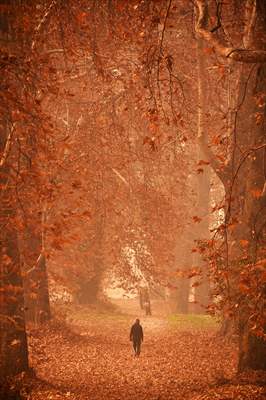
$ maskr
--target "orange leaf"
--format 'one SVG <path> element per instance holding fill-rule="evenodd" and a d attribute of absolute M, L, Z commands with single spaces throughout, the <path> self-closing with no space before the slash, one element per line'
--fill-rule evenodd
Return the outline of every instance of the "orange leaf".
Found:
<path fill-rule="evenodd" d="M 260 282 L 261 284 L 265 284 L 266 282 L 266 271 L 265 271 L 261 274 L 260 278 Z"/>
<path fill-rule="evenodd" d="M 244 239 L 242 239 L 239 241 L 242 247 L 247 247 L 249 245 L 249 241 Z"/>
<path fill-rule="evenodd" d="M 143 143 L 144 144 L 150 143 L 151 139 L 147 136 L 145 138 L 144 136 Z"/>
<path fill-rule="evenodd" d="M 190 286 L 195 287 L 196 287 L 200 286 L 200 282 L 197 281 L 195 282 Z"/>
<path fill-rule="evenodd" d="M 262 123 L 264 119 L 263 113 L 256 113 L 255 115 L 255 119 L 256 125 L 258 125 L 262 124 Z"/>
<path fill-rule="evenodd" d="M 195 223 L 197 223 L 201 222 L 202 218 L 201 218 L 197 216 L 193 216 L 192 218 Z"/>
<path fill-rule="evenodd" d="M 209 165 L 210 163 L 207 161 L 203 160 L 199 160 L 199 161 L 197 165 L 201 166 L 205 165 Z"/>
<path fill-rule="evenodd" d="M 2 261 L 3 265 L 9 266 L 8 265 L 12 264 L 12 260 L 9 255 L 5 254 L 2 256 Z"/>
<path fill-rule="evenodd" d="M 198 174 L 203 173 L 204 172 L 203 168 L 199 168 L 196 170 Z"/>
<path fill-rule="evenodd" d="M 206 54 L 212 54 L 214 51 L 215 50 L 211 47 L 205 47 L 204 49 L 203 47 L 203 52 Z"/>
<path fill-rule="evenodd" d="M 91 217 L 91 213 L 88 211 L 84 211 L 82 215 L 87 217 Z"/>
<path fill-rule="evenodd" d="M 245 283 L 239 283 L 238 288 L 239 286 L 240 291 L 243 293 L 247 293 L 251 290 L 250 289 Z"/>
<path fill-rule="evenodd" d="M 261 197 L 262 193 L 260 189 L 252 189 L 251 192 L 252 196 L 257 199 Z"/>
<path fill-rule="evenodd" d="M 78 13 L 76 17 L 78 21 L 80 24 L 84 24 L 86 21 L 86 19 L 88 15 L 89 14 L 85 12 L 81 12 L 79 13 Z"/>

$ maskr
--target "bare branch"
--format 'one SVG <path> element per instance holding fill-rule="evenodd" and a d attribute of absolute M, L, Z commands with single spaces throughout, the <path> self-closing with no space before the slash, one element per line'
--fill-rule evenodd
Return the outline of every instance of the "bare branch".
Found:
<path fill-rule="evenodd" d="M 246 24 L 245 31 L 243 41 L 245 48 L 250 48 L 250 47 L 252 43 L 252 36 L 254 31 L 256 20 L 257 1 L 255 0 L 247 0 L 246 7 L 246 20 L 249 22 Z"/>
<path fill-rule="evenodd" d="M 128 182 L 126 180 L 115 168 L 111 168 L 114 173 L 128 186 L 130 186 Z"/>
<path fill-rule="evenodd" d="M 53 0 L 50 4 L 42 18 L 35 30 L 35 38 L 32 42 L 31 49 L 34 50 L 36 43 L 36 37 L 40 30 L 42 26 L 46 20 L 50 13 L 50 12 L 52 9 L 56 4 L 56 0 Z"/>
<path fill-rule="evenodd" d="M 14 132 L 15 124 L 11 126 L 11 128 L 7 137 L 4 150 L 2 156 L 0 160 L 0 167 L 2 167 L 7 159 L 11 146 L 13 133 Z"/>
<path fill-rule="evenodd" d="M 44 256 L 43 252 L 41 252 L 38 257 L 35 264 L 34 265 L 34 266 L 25 272 L 24 273 L 25 275 L 29 275 L 38 268 L 45 256 Z"/>
<path fill-rule="evenodd" d="M 63 48 L 60 48 L 56 49 L 51 49 L 46 51 L 46 54 L 62 53 L 64 53 L 64 49 Z"/>
<path fill-rule="evenodd" d="M 199 148 L 203 155 L 210 164 L 211 168 L 215 171 L 220 180 L 224 183 L 225 179 L 225 171 L 222 171 L 222 165 L 217 159 L 215 155 L 212 151 L 208 144 L 208 135 L 206 129 L 204 118 L 206 111 L 206 96 L 205 91 L 206 91 L 204 78 L 205 74 L 205 60 L 202 54 L 202 40 L 200 37 L 198 40 L 198 101 L 199 105 L 198 110 L 198 133 L 197 137 Z"/>

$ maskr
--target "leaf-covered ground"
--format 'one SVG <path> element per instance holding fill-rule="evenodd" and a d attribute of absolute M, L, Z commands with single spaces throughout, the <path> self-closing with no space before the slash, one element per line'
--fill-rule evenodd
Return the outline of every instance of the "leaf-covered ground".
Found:
<path fill-rule="evenodd" d="M 236 345 L 219 337 L 215 325 L 206 317 L 178 317 L 166 318 L 155 316 L 141 318 L 144 331 L 144 340 L 141 356 L 137 358 L 133 357 L 129 335 L 129 329 L 134 316 L 114 314 L 98 314 L 85 309 L 81 309 L 68 317 L 67 324 L 54 322 L 40 329 L 31 331 L 30 340 L 30 356 L 32 365 L 36 373 L 36 377 L 22 377 L 25 398 L 30 400 L 51 399 L 57 400 L 64 399 L 75 400 L 96 399 L 117 399 L 186 400 L 240 399 L 259 400 L 265 398 L 266 393 L 263 387 L 265 376 L 257 374 L 252 383 L 252 376 L 235 378 L 236 358 L 237 360 Z"/>

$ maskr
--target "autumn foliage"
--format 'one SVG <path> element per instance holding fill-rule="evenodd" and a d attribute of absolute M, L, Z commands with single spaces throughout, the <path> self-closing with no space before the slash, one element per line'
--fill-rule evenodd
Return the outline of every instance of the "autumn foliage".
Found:
<path fill-rule="evenodd" d="M 5 375 L 28 370 L 26 323 L 41 324 L 51 319 L 50 301 L 63 291 L 74 303 L 89 304 L 106 301 L 105 291 L 111 280 L 123 288 L 137 291 L 143 285 L 164 298 L 172 312 L 208 313 L 218 316 L 225 330 L 239 337 L 238 369 L 265 369 L 265 295 L 266 291 L 265 208 L 266 189 L 265 176 L 266 10 L 264 1 L 235 1 L 230 2 L 173 0 L 127 1 L 48 0 L 42 2 L 13 0 L 0 2 L 0 39 L 1 90 L 0 99 L 0 189 L 1 207 L 0 256 L 1 264 L 0 311 Z M 7 357 L 9 347 L 12 351 L 11 362 Z"/>

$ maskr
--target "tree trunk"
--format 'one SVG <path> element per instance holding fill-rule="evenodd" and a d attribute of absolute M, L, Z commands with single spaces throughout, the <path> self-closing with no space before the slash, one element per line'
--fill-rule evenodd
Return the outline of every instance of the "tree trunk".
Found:
<path fill-rule="evenodd" d="M 266 196 L 262 193 L 265 186 L 265 123 L 266 107 L 258 106 L 256 98 L 266 91 L 266 66 L 256 65 L 250 71 L 250 76 L 247 84 L 247 67 L 244 66 L 241 80 L 242 92 L 245 91 L 245 96 L 239 114 L 239 119 L 237 125 L 238 132 L 241 137 L 240 148 L 245 156 L 239 156 L 238 166 L 241 165 L 232 190 L 232 197 L 239 200 L 232 200 L 231 213 L 239 221 L 238 226 L 230 235 L 230 242 L 239 244 L 237 248 L 232 243 L 229 255 L 231 262 L 240 264 L 244 262 L 245 266 L 252 270 L 258 261 L 265 258 Z M 265 342 L 254 335 L 250 329 L 254 323 L 250 319 L 251 309 L 250 304 L 254 302 L 249 292 L 245 293 L 238 289 L 240 306 L 239 313 L 239 371 L 249 368 L 265 369 L 266 349 Z M 245 278 L 244 266 L 239 270 L 240 274 L 237 278 L 237 284 L 241 285 L 247 278 L 250 282 L 255 277 L 251 274 Z M 266 288 L 262 285 L 260 290 L 261 296 L 256 307 L 260 308 L 265 300 Z M 262 115 L 262 121 L 258 119 L 258 115 Z M 245 244 L 243 249 L 239 243 Z"/>
<path fill-rule="evenodd" d="M 246 364 L 247 368 L 251 369 L 260 370 L 266 370 L 266 342 L 264 339 L 257 337 L 253 335 L 249 335 L 248 338 L 247 355 Z M 266 326 L 264 329 L 265 333 L 266 331 Z M 240 362 L 240 366 L 241 368 L 241 364 Z"/>
<path fill-rule="evenodd" d="M 102 248 L 103 244 L 104 224 L 103 217 L 101 213 L 101 209 L 96 210 L 95 223 L 95 234 L 93 246 L 93 254 L 87 262 L 91 264 L 93 271 L 94 275 L 86 280 L 79 283 L 79 289 L 76 296 L 77 300 L 79 304 L 91 304 L 96 303 L 99 298 L 102 289 L 101 285 L 103 277 L 104 272 L 103 259 L 103 252 Z M 98 187 L 98 196 L 100 192 Z"/>
<path fill-rule="evenodd" d="M 198 175 L 197 179 L 198 187 L 197 185 L 198 193 L 198 201 L 196 213 L 200 220 L 195 230 L 197 252 L 194 254 L 193 265 L 200 269 L 201 274 L 199 278 L 195 283 L 195 293 L 194 297 L 195 303 L 193 312 L 201 314 L 206 312 L 206 308 L 210 302 L 210 293 L 209 270 L 208 265 L 209 261 L 204 257 L 207 252 L 203 250 L 206 248 L 206 243 L 210 237 L 209 226 L 209 217 L 208 219 L 209 212 L 210 190 L 210 172 L 209 167 L 205 167 L 203 173 Z M 202 160 L 203 155 L 201 151 L 199 151 L 199 160 Z"/>
<path fill-rule="evenodd" d="M 49 295 L 45 253 L 44 222 L 44 210 L 42 214 L 38 209 L 31 210 L 31 215 L 26 224 L 24 232 L 21 236 L 20 245 L 23 258 L 23 282 L 25 291 L 24 294 L 25 298 L 26 320 L 38 324 L 43 323 L 51 318 Z"/>
<path fill-rule="evenodd" d="M 90 280 L 89 281 L 80 283 L 79 288 L 77 295 L 77 300 L 79 304 L 93 304 L 97 302 L 98 297 L 100 290 L 102 276 L 98 274 L 95 277 Z"/>
<path fill-rule="evenodd" d="M 239 49 L 228 48 L 207 28 L 209 20 L 207 2 L 196 0 L 199 12 L 196 27 L 197 34 L 209 43 L 219 54 L 236 61 L 241 61 L 239 85 L 235 110 L 234 126 L 229 138 L 231 142 L 230 159 L 226 169 L 228 173 L 220 173 L 217 161 L 208 146 L 208 141 L 202 135 L 201 143 L 213 169 L 222 180 L 225 186 L 226 198 L 225 243 L 226 255 L 225 259 L 227 279 L 226 285 L 230 291 L 230 295 L 226 294 L 229 306 L 237 305 L 239 325 L 239 371 L 250 368 L 265 369 L 266 350 L 264 342 L 252 332 L 251 328 L 256 330 L 255 313 L 258 324 L 262 317 L 265 300 L 265 286 L 257 284 L 259 270 L 256 270 L 257 261 L 265 259 L 265 234 L 266 216 L 265 183 L 266 179 L 265 170 L 265 115 L 266 69 L 265 64 L 255 64 L 265 60 L 265 49 L 266 3 L 262 1 L 246 2 L 245 18 L 246 24 L 243 40 L 245 48 Z M 231 4 L 237 9 L 235 2 Z M 264 330 L 261 334 L 265 334 L 265 325 Z"/>
<path fill-rule="evenodd" d="M 14 133 L 16 128 L 9 105 L 7 106 L 4 115 L 1 115 L 1 125 L 6 124 L 6 129 L 1 129 L 0 142 L 0 192 L 1 196 L 0 213 L 0 316 L 0 381 L 5 381 L 8 376 L 17 374 L 28 369 L 28 352 L 24 310 L 24 300 L 17 232 L 16 219 L 15 220 L 17 205 L 13 179 L 10 166 L 16 158 L 16 151 L 14 150 Z M 5 13 L 1 15 L 0 28 L 0 42 L 5 45 L 3 49 L 8 50 L 12 53 L 12 47 L 16 41 L 16 37 L 9 23 L 9 13 Z M 2 83 L 5 87 L 5 72 L 3 69 L 3 78 Z"/>
<path fill-rule="evenodd" d="M 182 237 L 182 241 L 179 241 L 176 250 L 176 259 L 175 263 L 182 274 L 182 273 L 186 274 L 186 271 L 192 268 L 193 261 L 192 258 L 193 238 L 190 230 L 183 233 Z M 174 312 L 185 314 L 189 312 L 189 300 L 190 286 L 191 282 L 189 278 L 181 276 L 177 278 L 176 283 L 177 287 L 175 295 L 175 305 Z"/>
<path fill-rule="evenodd" d="M 26 318 L 27 322 L 32 322 L 36 324 L 40 324 L 50 319 L 51 318 L 50 303 L 49 299 L 48 282 L 46 266 L 46 261 L 45 256 L 41 253 L 39 256 L 33 269 L 28 270 L 24 270 L 23 280 L 25 292 L 25 302 Z"/>
<path fill-rule="evenodd" d="M 204 78 L 205 72 L 205 66 L 203 52 L 203 45 L 200 39 L 198 41 L 198 128 L 198 164 L 203 166 L 197 170 L 196 184 L 198 196 L 197 207 L 195 213 L 198 220 L 194 236 L 196 239 L 198 251 L 194 255 L 194 259 L 193 263 L 196 267 L 200 268 L 201 276 L 199 281 L 195 287 L 195 303 L 194 312 L 199 313 L 204 313 L 205 309 L 209 303 L 210 289 L 208 273 L 208 261 L 204 259 L 204 254 L 200 250 L 206 246 L 206 242 L 209 238 L 210 234 L 209 229 L 209 217 L 210 189 L 210 167 L 206 163 L 205 154 L 201 147 L 200 139 L 205 135 L 206 128 L 204 119 L 207 111 L 206 104 L 206 98 L 207 92 Z"/>
<path fill-rule="evenodd" d="M 179 313 L 183 314 L 187 314 L 189 310 L 189 300 L 190 284 L 190 280 L 187 278 L 180 278 L 178 284 L 178 286 L 176 298 L 176 312 Z"/>
<path fill-rule="evenodd" d="M 1 248 L 0 293 L 0 319 L 1 323 L 0 336 L 1 341 L 0 360 L 1 375 L 3 379 L 10 375 L 14 375 L 28 369 L 28 357 L 27 342 L 25 326 L 23 288 L 21 276 L 19 253 L 18 247 L 17 234 L 12 228 L 6 226 L 5 231 L 1 232 L 0 239 Z M 10 212 L 4 217 L 10 219 Z"/>

